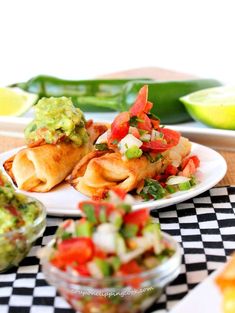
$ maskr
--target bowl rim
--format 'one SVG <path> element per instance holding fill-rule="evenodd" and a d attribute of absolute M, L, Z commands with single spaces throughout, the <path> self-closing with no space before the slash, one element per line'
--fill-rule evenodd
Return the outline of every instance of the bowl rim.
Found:
<path fill-rule="evenodd" d="M 54 274 L 52 275 L 58 275 L 59 278 L 64 280 L 73 284 L 95 283 L 121 282 L 121 281 L 126 280 L 137 278 L 147 278 L 152 275 L 159 275 L 160 280 L 167 277 L 176 271 L 181 264 L 181 259 L 182 257 L 180 244 L 170 235 L 162 231 L 162 235 L 164 240 L 171 244 L 175 251 L 173 255 L 168 259 L 159 265 L 149 270 L 141 272 L 137 274 L 120 275 L 116 277 L 112 276 L 100 278 L 89 277 L 76 274 L 73 271 L 67 272 L 61 270 L 56 267 L 45 258 L 38 256 L 40 258 L 44 273 L 45 272 L 52 272 L 48 275 Z M 53 238 L 45 247 L 50 248 L 54 242 Z"/>
<path fill-rule="evenodd" d="M 40 209 L 41 211 L 38 216 L 33 222 L 32 224 L 26 226 L 22 226 L 18 228 L 14 229 L 10 231 L 5 232 L 2 234 L 0 234 L 0 241 L 1 239 L 2 238 L 11 237 L 15 235 L 16 234 L 23 234 L 27 232 L 29 230 L 36 227 L 37 226 L 45 220 L 46 222 L 46 215 L 47 217 L 46 208 L 43 203 L 35 198 L 24 194 L 19 192 L 14 192 L 18 195 L 23 195 L 27 200 L 27 202 L 31 201 L 35 202 Z"/>

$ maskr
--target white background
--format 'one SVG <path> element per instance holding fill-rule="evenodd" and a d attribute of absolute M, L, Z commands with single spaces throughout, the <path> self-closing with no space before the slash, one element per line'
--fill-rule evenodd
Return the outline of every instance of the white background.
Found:
<path fill-rule="evenodd" d="M 26 80 L 35 75 L 42 74 L 48 74 L 66 78 L 88 78 L 115 71 L 132 68 L 148 66 L 156 66 L 190 73 L 205 77 L 214 77 L 228 83 L 234 83 L 235 63 L 235 1 L 197 0 L 147 0 L 143 1 L 135 0 L 83 0 L 0 0 L 0 85 Z"/>

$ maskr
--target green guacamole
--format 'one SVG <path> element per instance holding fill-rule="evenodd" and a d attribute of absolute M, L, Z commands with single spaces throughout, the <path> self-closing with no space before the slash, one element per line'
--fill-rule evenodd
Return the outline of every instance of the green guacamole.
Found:
<path fill-rule="evenodd" d="M 40 209 L 37 204 L 37 203 L 33 201 L 29 202 L 25 195 L 16 193 L 12 186 L 0 172 L 0 235 L 13 230 L 18 229 L 23 226 L 26 227 L 32 224 L 39 215 L 40 213 Z"/>
<path fill-rule="evenodd" d="M 75 108 L 70 98 L 62 97 L 57 98 L 53 97 L 48 98 L 43 98 L 39 100 L 35 107 L 35 119 L 26 127 L 25 132 L 25 138 L 28 143 L 33 143 L 42 140 L 49 144 L 54 144 L 59 141 L 63 141 L 68 142 L 70 141 L 79 146 L 87 142 L 88 138 L 88 134 L 85 128 L 85 120 L 84 116 L 82 112 L 79 108 Z"/>
<path fill-rule="evenodd" d="M 46 225 L 45 216 L 41 205 L 37 201 L 16 192 L 10 182 L 4 177 L 0 170 L 0 273 L 6 271 L 13 266 L 17 266 L 22 259 L 26 256 L 35 241 L 43 232 Z"/>

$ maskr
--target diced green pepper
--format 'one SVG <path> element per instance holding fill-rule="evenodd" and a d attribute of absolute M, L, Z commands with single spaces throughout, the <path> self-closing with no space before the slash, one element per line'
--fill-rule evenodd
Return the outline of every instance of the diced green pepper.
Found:
<path fill-rule="evenodd" d="M 109 221 L 119 229 L 121 226 L 123 222 L 123 220 L 121 214 L 118 213 L 120 212 L 114 212 L 112 213 L 111 213 L 109 217 Z"/>
<path fill-rule="evenodd" d="M 93 223 L 97 223 L 97 219 L 96 218 L 94 208 L 95 210 L 94 205 L 87 203 L 83 203 L 82 208 L 82 209 L 86 216 L 88 220 L 89 221 Z"/>
<path fill-rule="evenodd" d="M 101 208 L 99 214 L 99 221 L 102 223 L 106 223 L 107 222 L 107 218 L 106 211 L 104 208 Z"/>
<path fill-rule="evenodd" d="M 162 251 L 161 234 L 160 225 L 157 223 L 150 223 L 143 228 L 142 233 L 145 237 L 151 236 L 151 238 L 153 242 L 154 251 L 156 254 L 160 254 Z"/>
<path fill-rule="evenodd" d="M 125 211 L 125 213 L 131 212 L 132 208 L 131 209 L 131 205 L 124 203 L 120 203 L 122 204 L 118 204 L 117 207 L 118 208 L 119 208 Z"/>
<path fill-rule="evenodd" d="M 177 187 L 176 189 L 174 185 L 167 185 L 166 188 L 169 193 L 171 193 L 171 194 L 176 192 L 177 191 Z"/>
<path fill-rule="evenodd" d="M 191 189 L 191 186 L 190 181 L 186 181 L 186 182 L 178 184 L 178 187 L 180 191 L 183 191 Z"/>
<path fill-rule="evenodd" d="M 127 158 L 128 159 L 138 158 L 141 157 L 142 153 L 143 153 L 142 150 L 135 145 L 133 145 L 133 146 L 126 150 L 125 155 Z"/>
<path fill-rule="evenodd" d="M 128 223 L 129 224 L 125 224 L 121 230 L 121 232 L 124 238 L 131 238 L 135 236 L 136 236 L 136 235 L 138 231 L 138 226 L 136 224 L 132 224 Z"/>
<path fill-rule="evenodd" d="M 91 237 L 92 233 L 92 224 L 88 221 L 79 221 L 76 226 L 76 236 L 79 237 Z"/>
<path fill-rule="evenodd" d="M 120 255 L 118 256 L 125 254 L 127 250 L 127 249 L 124 238 L 118 233 L 116 235 L 115 246 L 117 255 Z"/>
<path fill-rule="evenodd" d="M 109 261 L 110 264 L 113 269 L 114 272 L 117 272 L 119 269 L 121 265 L 121 262 L 119 257 L 115 256 L 114 256 L 110 258 Z"/>
<path fill-rule="evenodd" d="M 111 268 L 110 264 L 106 261 L 100 258 L 95 258 L 94 261 L 96 265 L 99 269 L 104 277 L 112 275 L 111 274 Z"/>

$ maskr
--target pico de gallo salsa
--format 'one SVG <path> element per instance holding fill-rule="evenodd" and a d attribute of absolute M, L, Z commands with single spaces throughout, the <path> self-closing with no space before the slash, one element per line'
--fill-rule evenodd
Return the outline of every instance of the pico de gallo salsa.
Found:
<path fill-rule="evenodd" d="M 131 206 L 134 200 L 132 196 L 119 189 L 115 188 L 109 191 L 109 201 L 84 201 L 79 204 L 79 208 L 83 213 L 84 217 L 78 220 L 67 219 L 58 227 L 54 239 L 45 247 L 39 253 L 45 277 L 51 284 L 56 286 L 61 294 L 71 305 L 77 311 L 85 313 L 101 312 L 106 313 L 113 312 L 136 313 L 146 309 L 159 297 L 164 287 L 178 275 L 180 268 L 181 260 L 178 244 L 168 235 L 161 232 L 159 225 L 150 216 L 147 209 L 132 211 Z"/>
<path fill-rule="evenodd" d="M 109 202 L 105 201 L 84 201 L 79 204 L 79 208 L 85 216 L 81 219 L 75 221 L 70 219 L 63 222 L 58 228 L 55 237 L 55 241 L 50 253 L 49 260 L 51 264 L 63 271 L 67 271 L 73 269 L 78 275 L 91 277 L 99 279 L 112 276 L 117 277 L 121 275 L 136 274 L 153 268 L 159 265 L 171 256 L 174 252 L 170 246 L 163 240 L 159 224 L 154 222 L 147 209 L 142 209 L 131 212 L 130 200 L 131 196 L 125 194 L 121 189 L 115 189 L 109 192 Z M 134 287 L 138 289 L 139 281 L 135 280 L 129 283 Z"/>
<path fill-rule="evenodd" d="M 116 117 L 111 125 L 111 129 L 99 137 L 96 143 L 96 150 L 112 150 L 120 152 L 124 161 L 126 161 L 144 156 L 152 163 L 158 161 L 163 157 L 162 153 L 172 148 L 178 144 L 180 139 L 180 133 L 174 130 L 161 126 L 159 118 L 151 112 L 153 105 L 148 99 L 148 86 L 144 85 L 140 90 L 136 100 L 128 112 L 122 112 Z M 163 172 L 152 178 L 148 178 L 143 181 L 142 185 L 137 192 L 141 195 L 144 200 L 160 199 L 178 191 L 183 191 L 192 188 L 197 182 L 195 175 L 197 169 L 200 165 L 200 159 L 195 155 L 184 158 L 180 165 L 170 164 L 164 168 Z"/>

